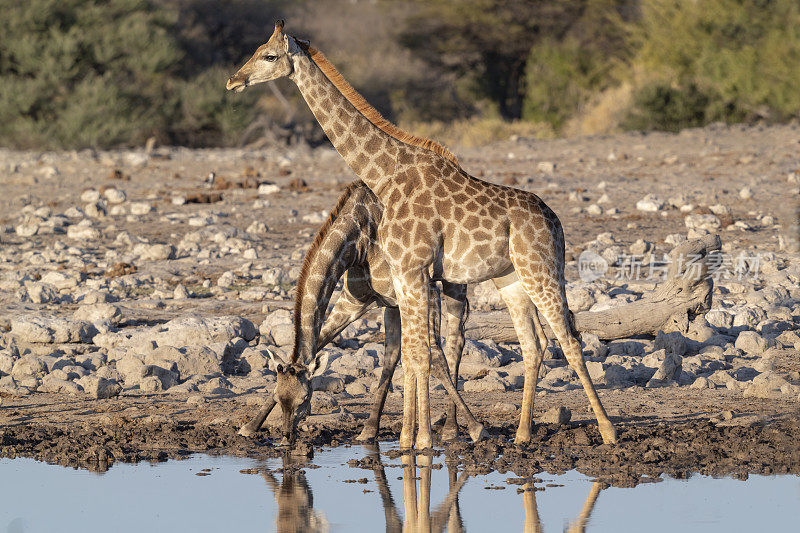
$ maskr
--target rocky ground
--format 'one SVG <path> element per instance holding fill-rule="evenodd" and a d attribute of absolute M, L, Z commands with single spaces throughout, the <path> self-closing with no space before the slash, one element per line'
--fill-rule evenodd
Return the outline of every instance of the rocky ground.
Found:
<path fill-rule="evenodd" d="M 292 345 L 291 300 L 303 254 L 342 188 L 355 177 L 331 148 L 296 148 L 261 150 L 195 150 L 164 148 L 146 151 L 44 153 L 0 151 L 0 308 L 0 456 L 24 455 L 67 464 L 95 465 L 177 456 L 194 451 L 246 454 L 273 454 L 268 432 L 252 440 L 234 434 L 276 379 L 268 367 L 268 351 L 286 354 Z M 599 310 L 637 300 L 653 283 L 664 254 L 681 241 L 712 232 L 722 236 L 723 261 L 717 273 L 711 310 L 686 332 L 603 342 L 588 334 L 583 341 L 589 368 L 607 408 L 620 427 L 621 444 L 612 450 L 601 444 L 576 378 L 553 344 L 541 371 L 536 408 L 542 423 L 529 449 L 509 445 L 521 401 L 522 367 L 518 346 L 471 338 L 465 350 L 461 376 L 465 399 L 492 431 L 492 439 L 476 447 L 462 442 L 447 449 L 475 468 L 512 469 L 525 476 L 539 468 L 578 468 L 628 484 L 641 475 L 703 471 L 710 473 L 800 472 L 800 335 L 800 252 L 798 237 L 800 126 L 772 127 L 714 126 L 678 134 L 637 134 L 550 141 L 522 139 L 457 152 L 466 171 L 484 179 L 534 190 L 560 215 L 567 236 L 568 294 L 573 311 Z M 380 312 L 353 323 L 330 350 L 332 364 L 319 385 L 301 446 L 348 442 L 367 411 L 383 348 Z M 402 369 L 398 370 L 381 438 L 396 437 L 401 406 Z M 609 270 L 591 282 L 578 277 L 577 259 L 584 250 L 598 254 Z M 491 285 L 473 287 L 473 311 L 503 307 Z M 444 407 L 444 394 L 433 391 L 435 412 Z"/>

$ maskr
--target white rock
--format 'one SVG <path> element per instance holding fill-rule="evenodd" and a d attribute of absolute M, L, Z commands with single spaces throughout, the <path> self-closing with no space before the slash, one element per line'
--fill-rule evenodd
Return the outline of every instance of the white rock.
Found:
<path fill-rule="evenodd" d="M 84 391 L 92 397 L 98 399 L 106 399 L 119 395 L 122 389 L 118 383 L 99 377 L 89 375 L 78 380 L 78 384 L 84 389 Z"/>
<path fill-rule="evenodd" d="M 95 203 L 100 199 L 100 195 L 99 191 L 92 189 L 88 189 L 81 194 L 80 198 L 81 202 L 86 203 Z"/>
<path fill-rule="evenodd" d="M 48 303 L 58 302 L 62 299 L 53 285 L 46 283 L 25 282 L 25 288 L 28 299 L 33 303 L 41 304 Z"/>
<path fill-rule="evenodd" d="M 751 188 L 749 187 L 743 187 L 739 192 L 739 194 L 740 198 L 745 200 L 750 199 L 753 197 L 753 193 Z"/>
<path fill-rule="evenodd" d="M 175 256 L 175 247 L 170 244 L 149 244 L 141 243 L 134 246 L 132 253 L 137 256 L 142 260 L 149 261 L 157 261 L 173 259 Z"/>
<path fill-rule="evenodd" d="M 130 213 L 133 215 L 145 215 L 151 212 L 153 208 L 151 204 L 147 202 L 132 202 L 129 207 Z"/>
<path fill-rule="evenodd" d="M 78 286 L 83 276 L 79 272 L 71 271 L 50 271 L 42 276 L 41 281 L 53 285 L 57 290 L 72 289 Z"/>
<path fill-rule="evenodd" d="M 497 377 L 488 375 L 480 379 L 468 381 L 464 383 L 463 390 L 469 392 L 480 392 L 501 391 L 505 391 L 507 387 L 505 383 Z"/>
<path fill-rule="evenodd" d="M 229 288 L 234 285 L 237 279 L 236 275 L 231 271 L 226 271 L 218 278 L 217 282 L 217 286 L 224 288 Z"/>
<path fill-rule="evenodd" d="M 595 203 L 596 204 L 592 204 L 586 208 L 586 213 L 593 216 L 598 216 L 603 214 L 603 210 L 599 205 Z"/>
<path fill-rule="evenodd" d="M 547 174 L 551 174 L 555 171 L 556 165 L 554 162 L 546 161 L 542 161 L 537 164 L 537 171 Z"/>
<path fill-rule="evenodd" d="M 70 226 L 67 231 L 67 237 L 71 239 L 83 241 L 92 241 L 97 240 L 100 236 L 99 231 L 89 226 L 84 226 L 77 225 L 73 226 Z"/>
<path fill-rule="evenodd" d="M 190 297 L 189 292 L 183 284 L 178 284 L 173 292 L 173 299 L 185 299 Z"/>
<path fill-rule="evenodd" d="M 294 343 L 294 330 L 292 316 L 290 310 L 277 310 L 270 313 L 265 319 L 259 327 L 260 333 L 271 338 L 276 346 L 286 346 Z"/>
<path fill-rule="evenodd" d="M 98 322 L 106 320 L 116 322 L 121 315 L 120 310 L 117 306 L 105 303 L 101 303 L 97 304 L 80 306 L 73 314 L 73 318 L 77 320 L 89 322 Z"/>
<path fill-rule="evenodd" d="M 642 199 L 637 202 L 636 206 L 637 210 L 648 212 L 654 212 L 659 211 L 663 209 L 665 204 L 663 200 L 657 196 L 652 194 L 648 194 Z"/>
<path fill-rule="evenodd" d="M 563 406 L 551 407 L 542 417 L 540 420 L 542 423 L 555 424 L 565 424 L 569 422 L 572 414 L 570 410 Z"/>
<path fill-rule="evenodd" d="M 85 322 L 69 320 L 55 317 L 46 317 L 34 315 L 19 316 L 11 320 L 11 331 L 12 335 L 24 342 L 33 343 L 53 343 L 90 342 L 97 332 L 93 326 Z"/>
<path fill-rule="evenodd" d="M 760 334 L 755 331 L 748 330 L 740 332 L 735 342 L 735 348 L 739 349 L 748 354 L 755 355 L 760 355 L 769 348 L 774 345 L 774 340 L 763 338 Z"/>
<path fill-rule="evenodd" d="M 37 234 L 39 231 L 39 225 L 35 223 L 24 223 L 16 226 L 15 229 L 16 234 L 22 237 L 30 237 Z"/>
<path fill-rule="evenodd" d="M 709 214 L 695 214 L 691 215 L 688 215 L 684 218 L 685 226 L 690 229 L 701 229 L 712 232 L 719 229 L 721 225 L 720 219 L 715 215 Z"/>
<path fill-rule="evenodd" d="M 254 221 L 247 227 L 246 232 L 249 234 L 256 236 L 263 236 L 267 234 L 269 230 L 266 224 L 260 221 Z"/>
<path fill-rule="evenodd" d="M 41 378 L 49 372 L 46 363 L 42 358 L 32 355 L 26 355 L 16 360 L 12 369 L 10 375 L 19 380 L 26 377 L 30 377 Z"/>
<path fill-rule="evenodd" d="M 275 184 L 261 184 L 258 189 L 258 195 L 270 195 L 276 193 L 280 191 L 280 187 Z"/>
<path fill-rule="evenodd" d="M 113 188 L 109 188 L 104 191 L 104 195 L 107 201 L 112 204 L 120 204 L 126 200 L 126 193 L 119 189 Z"/>

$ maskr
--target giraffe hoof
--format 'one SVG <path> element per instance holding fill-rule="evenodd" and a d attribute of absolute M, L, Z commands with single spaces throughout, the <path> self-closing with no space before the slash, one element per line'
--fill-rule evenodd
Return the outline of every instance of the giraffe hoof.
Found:
<path fill-rule="evenodd" d="M 253 430 L 246 425 L 239 429 L 238 434 L 238 435 L 246 437 L 250 437 L 254 435 L 255 435 L 256 431 Z"/>
<path fill-rule="evenodd" d="M 441 434 L 441 440 L 446 442 L 448 441 L 452 441 L 457 440 L 457 439 L 459 435 L 458 431 L 448 430 L 443 430 Z"/>
<path fill-rule="evenodd" d="M 604 444 L 617 444 L 617 435 L 616 430 L 612 424 L 608 423 L 607 425 L 605 424 L 600 425 L 599 427 Z"/>
<path fill-rule="evenodd" d="M 362 431 L 356 438 L 357 441 L 362 442 L 372 442 L 376 439 L 377 431 L 371 428 L 365 427 Z"/>
<path fill-rule="evenodd" d="M 518 446 L 525 446 L 529 444 L 531 440 L 531 436 L 529 435 L 525 435 L 517 434 L 514 440 L 514 444 Z"/>
<path fill-rule="evenodd" d="M 470 429 L 469 433 L 472 441 L 475 443 L 479 442 L 488 438 L 489 435 L 484 426 L 481 424 L 474 428 Z"/>

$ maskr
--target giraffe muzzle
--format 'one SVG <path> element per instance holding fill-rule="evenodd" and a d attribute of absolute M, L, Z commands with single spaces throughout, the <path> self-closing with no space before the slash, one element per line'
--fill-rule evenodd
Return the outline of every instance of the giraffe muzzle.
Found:
<path fill-rule="evenodd" d="M 237 93 L 243 91 L 248 85 L 248 78 L 242 79 L 234 76 L 228 79 L 226 86 L 226 89 Z"/>

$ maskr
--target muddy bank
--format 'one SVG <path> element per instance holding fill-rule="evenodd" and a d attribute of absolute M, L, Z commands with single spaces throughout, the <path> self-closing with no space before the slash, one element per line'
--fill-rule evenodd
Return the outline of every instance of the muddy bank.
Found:
<path fill-rule="evenodd" d="M 772 416 L 764 414 L 738 414 L 728 421 L 725 417 L 651 422 L 633 421 L 618 423 L 619 445 L 604 445 L 594 424 L 586 420 L 562 425 L 537 423 L 531 445 L 518 447 L 512 443 L 516 423 L 504 422 L 490 426 L 491 438 L 477 444 L 466 442 L 439 443 L 433 453 L 443 454 L 469 472 L 477 474 L 498 471 L 525 479 L 543 472 L 560 473 L 574 469 L 614 486 L 632 486 L 662 475 L 683 478 L 695 472 L 707 475 L 745 478 L 750 474 L 800 474 L 800 414 L 795 412 Z M 184 419 L 153 413 L 137 417 L 111 413 L 70 423 L 40 422 L 21 423 L 0 428 L 0 457 L 28 457 L 60 465 L 104 471 L 117 462 L 159 461 L 184 458 L 195 452 L 265 458 L 283 455 L 286 450 L 273 444 L 280 438 L 276 429 L 267 429 L 252 438 L 237 436 L 238 425 L 233 420 L 204 417 Z M 330 421 L 306 429 L 293 453 L 313 457 L 313 448 L 351 444 L 360 430 L 360 421 Z M 391 423 L 378 434 L 381 442 L 395 441 L 399 436 L 395 423 Z M 372 469 L 375 457 L 366 457 L 350 466 Z M 401 453 L 385 444 L 381 450 L 394 459 Z"/>

